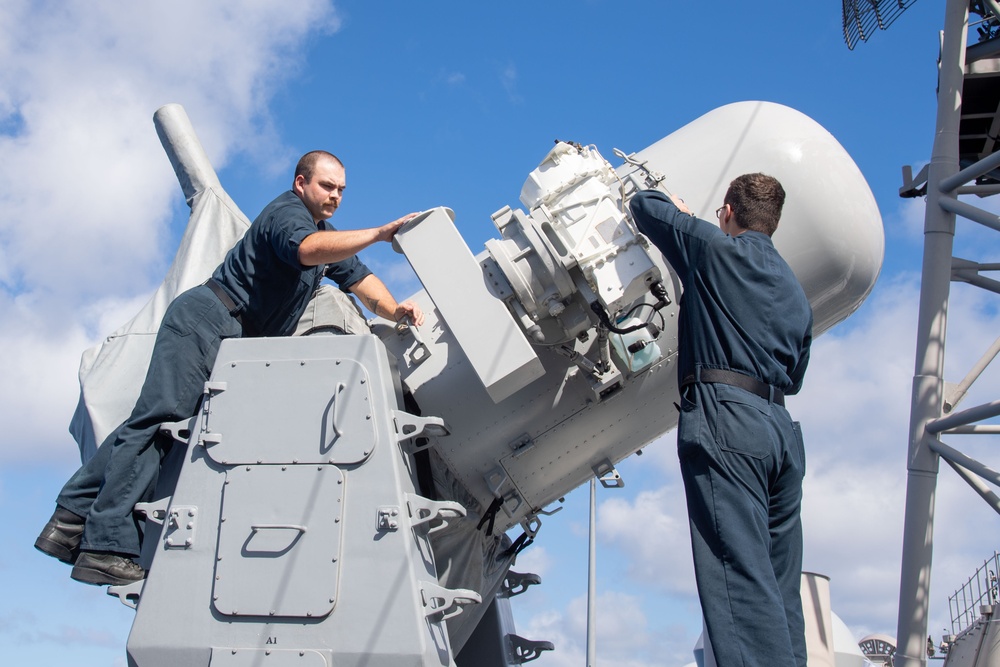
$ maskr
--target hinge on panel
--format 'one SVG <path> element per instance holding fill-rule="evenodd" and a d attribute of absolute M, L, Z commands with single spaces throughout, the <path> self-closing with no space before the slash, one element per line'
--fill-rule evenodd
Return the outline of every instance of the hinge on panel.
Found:
<path fill-rule="evenodd" d="M 227 382 L 223 381 L 206 381 L 204 387 L 203 394 L 210 396 L 226 391 L 228 387 Z"/>
<path fill-rule="evenodd" d="M 222 439 L 222 433 L 202 433 L 199 438 L 199 444 L 207 448 L 207 447 L 221 443 Z"/>
<path fill-rule="evenodd" d="M 536 442 L 527 434 L 523 434 L 508 445 L 512 451 L 514 458 L 519 457 L 533 448 Z"/>

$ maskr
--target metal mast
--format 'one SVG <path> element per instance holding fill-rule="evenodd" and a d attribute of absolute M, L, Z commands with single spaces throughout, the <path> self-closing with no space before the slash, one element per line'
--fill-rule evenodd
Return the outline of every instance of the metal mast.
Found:
<path fill-rule="evenodd" d="M 957 215 L 1000 232 L 1000 218 L 958 199 L 958 194 L 990 195 L 998 192 L 996 171 L 1000 163 L 996 140 L 999 114 L 996 99 L 986 113 L 963 113 L 963 100 L 967 106 L 973 95 L 982 102 L 976 80 L 992 79 L 985 90 L 996 90 L 1000 80 L 995 62 L 1000 51 L 990 21 L 1000 14 L 995 0 L 947 0 L 940 58 L 937 122 L 931 162 L 914 180 L 908 167 L 904 169 L 903 197 L 926 194 L 923 265 L 907 462 L 908 471 L 895 666 L 906 667 L 926 666 L 926 654 L 935 497 L 939 458 L 943 459 L 999 512 L 1000 503 L 980 478 L 1000 485 L 1000 475 L 940 441 L 941 434 L 1000 432 L 998 427 L 975 423 L 1000 414 L 1000 400 L 959 412 L 952 412 L 969 387 L 1000 350 L 1000 339 L 986 350 L 986 354 L 959 385 L 946 384 L 943 376 L 950 282 L 962 281 L 1000 294 L 1000 283 L 979 275 L 984 271 L 996 270 L 1000 265 L 984 264 L 953 257 Z M 983 16 L 988 30 L 974 50 L 966 48 L 970 8 Z M 985 131 L 973 127 L 977 121 L 985 121 Z"/>

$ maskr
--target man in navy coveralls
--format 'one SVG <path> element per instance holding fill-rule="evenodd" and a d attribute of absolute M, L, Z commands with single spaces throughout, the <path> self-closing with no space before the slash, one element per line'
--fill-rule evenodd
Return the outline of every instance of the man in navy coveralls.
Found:
<path fill-rule="evenodd" d="M 412 302 L 397 303 L 386 287 L 355 255 L 373 242 L 388 241 L 414 213 L 379 227 L 337 232 L 327 222 L 339 206 L 346 184 L 345 168 L 338 158 L 324 151 L 313 151 L 300 158 L 291 189 L 268 204 L 206 283 L 180 294 L 167 308 L 156 339 L 145 381 L 131 416 L 105 440 L 95 456 L 78 470 L 58 494 L 56 510 L 36 541 L 36 548 L 73 566 L 72 578 L 86 583 L 122 585 L 143 579 L 145 571 L 131 559 L 140 553 L 140 534 L 133 513 L 134 504 L 149 500 L 155 488 L 162 452 L 155 439 L 160 423 L 184 420 L 195 413 L 222 341 L 227 338 L 290 335 L 324 275 L 357 296 L 373 313 L 397 321 L 408 318 L 415 324 L 423 323 L 423 312 Z"/>
<path fill-rule="evenodd" d="M 774 248 L 771 237 L 777 227 L 786 194 L 777 179 L 761 174 L 747 174 L 733 180 L 717 213 L 720 227 L 695 217 L 681 201 L 654 190 L 636 193 L 630 204 L 637 227 L 654 243 L 677 273 L 684 287 L 680 306 L 678 375 L 682 389 L 677 448 L 687 499 L 697 586 L 711 644 L 719 667 L 766 667 L 807 665 L 800 591 L 802 544 L 800 509 L 805 461 L 800 428 L 784 407 L 784 395 L 798 393 L 808 361 L 812 334 L 812 309 L 794 274 Z"/>

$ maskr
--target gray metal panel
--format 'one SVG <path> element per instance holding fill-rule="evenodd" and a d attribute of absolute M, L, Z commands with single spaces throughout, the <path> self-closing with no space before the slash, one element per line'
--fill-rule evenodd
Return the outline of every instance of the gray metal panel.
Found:
<path fill-rule="evenodd" d="M 215 411 L 237 410 L 244 421 L 247 447 L 270 448 L 273 460 L 288 460 L 304 434 L 316 436 L 315 420 L 291 419 L 272 408 L 289 393 L 309 394 L 311 385 L 297 386 L 299 362 L 318 368 L 350 358 L 365 370 L 376 445 L 365 461 L 347 466 L 324 464 L 223 465 L 209 457 L 197 440 L 211 415 L 199 414 L 167 512 L 182 520 L 193 507 L 195 526 L 169 529 L 156 547 L 128 642 L 129 663 L 138 667 L 280 665 L 319 665 L 316 656 L 337 667 L 443 667 L 452 665 L 445 616 L 455 608 L 427 609 L 426 586 L 438 583 L 426 524 L 414 525 L 406 504 L 416 492 L 412 461 L 398 441 L 393 415 L 400 414 L 396 382 L 383 344 L 374 335 L 224 340 L 217 359 L 212 382 L 233 362 L 271 363 L 273 378 L 253 384 L 244 401 L 217 401 Z M 296 528 L 252 530 L 251 525 L 307 527 L 286 554 L 278 554 L 285 545 L 262 543 L 269 538 L 278 541 Z M 315 552 L 331 559 L 329 564 L 318 563 L 306 541 L 331 529 Z M 447 591 L 439 596 L 469 598 L 467 591 Z M 239 601 L 238 615 L 225 615 L 216 610 L 233 611 L 231 601 Z M 320 615 L 333 596 L 332 613 Z M 396 521 L 378 522 L 387 511 Z M 268 572 L 248 571 L 259 566 L 274 569 Z M 219 398 L 235 389 L 231 382 Z M 272 438 L 279 426 L 284 437 Z"/>
<path fill-rule="evenodd" d="M 439 207 L 423 213 L 398 232 L 394 242 L 403 251 L 425 289 L 432 297 L 435 307 L 459 344 L 493 401 L 498 403 L 545 373 L 533 349 L 503 303 L 494 297 L 487 286 L 483 271 L 453 224 L 453 213 L 448 209 Z"/>
<path fill-rule="evenodd" d="M 593 476 L 593 466 L 606 461 L 616 463 L 675 425 L 679 414 L 672 404 L 677 401 L 676 356 L 677 338 L 675 325 L 680 288 L 673 275 L 661 264 L 673 304 L 662 312 L 669 325 L 658 341 L 665 359 L 643 372 L 625 378 L 618 394 L 598 402 L 586 377 L 568 359 L 545 348 L 538 348 L 538 356 L 546 371 L 545 375 L 499 403 L 494 402 L 480 384 L 447 327 L 436 326 L 437 313 L 430 308 L 430 300 L 423 292 L 412 297 L 427 308 L 427 322 L 422 328 L 424 341 L 432 354 L 418 364 L 411 361 L 413 338 L 395 335 L 389 328 L 379 328 L 377 332 L 398 360 L 404 381 L 423 410 L 445 419 L 452 434 L 439 440 L 436 449 L 455 475 L 485 509 L 496 496 L 516 492 L 524 501 L 518 506 L 508 501 L 497 521 L 497 531 L 507 529 Z M 577 348 L 596 358 L 595 336 L 587 343 L 577 342 Z"/>
<path fill-rule="evenodd" d="M 257 360 L 231 360 L 217 367 L 210 384 L 216 388 L 205 404 L 208 432 L 202 436 L 212 459 L 225 464 L 288 463 L 325 463 L 348 464 L 360 462 L 370 455 L 375 445 L 375 437 L 368 374 L 363 366 L 350 358 Z M 279 386 L 287 390 L 266 393 L 262 402 L 261 386 Z M 273 418 L 269 419 L 247 419 L 249 411 Z M 295 431 L 290 431 L 288 423 L 296 423 Z"/>
<path fill-rule="evenodd" d="M 321 617 L 331 613 L 335 603 L 340 572 L 341 520 L 344 478 L 340 470 L 331 465 L 295 465 L 287 466 L 249 465 L 235 468 L 226 474 L 213 593 L 213 607 L 222 614 L 238 616 Z"/>
<path fill-rule="evenodd" d="M 675 358 L 671 357 L 651 367 L 649 371 L 627 385 L 619 394 L 599 403 L 587 404 L 586 396 L 580 397 L 582 412 L 534 434 L 526 444 L 512 451 L 499 461 L 520 495 L 530 507 L 543 507 L 565 494 L 567 488 L 575 488 L 594 476 L 594 467 L 606 460 L 617 462 L 646 442 L 676 425 L 679 413 L 673 404 L 679 400 L 677 391 Z"/>

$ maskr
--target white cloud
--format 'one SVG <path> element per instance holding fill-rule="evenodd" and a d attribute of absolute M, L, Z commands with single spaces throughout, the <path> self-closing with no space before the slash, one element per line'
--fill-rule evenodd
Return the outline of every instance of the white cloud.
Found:
<path fill-rule="evenodd" d="M 502 66 L 499 73 L 500 80 L 510 102 L 514 104 L 520 104 L 523 100 L 517 89 L 518 73 L 516 67 L 512 62 L 509 62 Z"/>
<path fill-rule="evenodd" d="M 548 550 L 543 546 L 534 543 L 531 548 L 524 550 L 517 558 L 516 564 L 512 569 L 516 572 L 537 574 L 544 581 L 546 575 L 550 570 L 553 560 L 552 556 Z"/>
<path fill-rule="evenodd" d="M 336 26 L 328 4 L 315 0 L 290 13 L 280 2 L 243 3 L 237 13 L 223 6 L 196 2 L 158 3 L 73 2 L 56 5 L 17 4 L 0 23 L 0 41 L 15 44 L 0 75 L 0 88 L 12 91 L 3 107 L 21 119 L 20 131 L 0 138 L 4 160 L 0 167 L 0 234 L 9 264 L 4 272 L 17 286 L 9 290 L 36 292 L 64 304 L 110 291 L 149 286 L 151 263 L 161 268 L 167 259 L 159 246 L 178 189 L 152 129 L 151 112 L 166 102 L 182 102 L 194 119 L 215 166 L 222 166 L 239 138 L 266 128 L 266 104 L 278 77 L 277 64 L 290 58 L 293 45 L 309 30 Z M 22 39 L 28 33 L 40 39 Z"/>
<path fill-rule="evenodd" d="M 651 667 L 655 665 L 678 665 L 691 661 L 693 642 L 677 641 L 680 636 L 675 630 L 647 617 L 640 598 L 618 592 L 598 594 L 595 623 L 597 632 L 595 640 L 597 664 L 611 664 L 622 667 Z M 572 599 L 563 610 L 542 612 L 532 616 L 516 632 L 529 639 L 551 641 L 555 646 L 555 650 L 543 654 L 536 664 L 540 667 L 568 667 L 586 664 L 587 643 L 587 600 L 585 596 Z"/>
<path fill-rule="evenodd" d="M 802 423 L 807 455 L 807 470 L 811 473 L 829 474 L 844 467 L 855 468 L 859 462 L 885 461 L 893 456 L 898 444 L 906 435 L 915 346 L 918 297 L 917 287 L 912 278 L 883 279 L 867 304 L 841 332 L 834 330 L 815 341 L 802 393 L 789 399 L 789 407 L 794 417 Z"/>
<path fill-rule="evenodd" d="M 93 344 L 94 332 L 111 332 L 134 315 L 150 296 L 141 294 L 131 298 L 108 298 L 83 304 L 63 319 L 62 327 L 50 326 L 43 320 L 48 316 L 59 317 L 56 313 L 49 314 L 42 312 L 37 300 L 26 294 L 12 299 L 0 292 L 0 310 L 7 315 L 0 323 L 0 343 L 11 352 L 0 359 L 0 413 L 4 426 L 3 436 L 0 440 L 0 462 L 43 460 L 59 460 L 71 465 L 79 464 L 77 449 L 68 431 L 69 422 L 78 399 L 79 391 L 77 376 L 81 351 Z"/>
<path fill-rule="evenodd" d="M 0 420 L 5 426 L 0 458 L 47 457 L 53 442 L 66 443 L 65 429 L 76 403 L 75 371 L 81 351 L 135 314 L 120 306 L 143 302 L 164 274 L 171 253 L 164 252 L 180 189 L 153 130 L 152 111 L 168 102 L 184 104 L 214 165 L 220 169 L 234 152 L 250 150 L 260 163 L 289 163 L 289 155 L 270 130 L 267 106 L 283 79 L 296 74 L 297 51 L 307 33 L 336 31 L 340 22 L 329 0 L 305 0 L 290 11 L 285 3 L 262 0 L 241 3 L 237 12 L 225 4 L 186 0 L 170 3 L 126 3 L 78 0 L 62 3 L 6 2 L 0 11 L 0 155 L 0 303 L 5 314 L 0 330 L 0 349 L 7 350 L 0 364 Z M 245 136 L 255 136 L 252 149 L 242 145 Z"/>
<path fill-rule="evenodd" d="M 883 221 L 891 244 L 893 239 L 915 244 L 913 252 L 919 253 L 924 236 L 926 209 L 926 197 L 920 197 L 905 200 Z M 955 255 L 988 263 L 1000 247 L 1000 238 L 995 231 L 978 223 L 956 216 Z M 962 195 L 961 201 L 983 211 L 996 215 L 1000 213 L 1000 198 L 994 196 L 984 199 L 974 196 Z"/>
<path fill-rule="evenodd" d="M 629 576 L 636 581 L 646 582 L 648 588 L 669 595 L 691 596 L 696 595 L 688 525 L 683 485 L 679 477 L 667 480 L 657 489 L 639 492 L 632 500 L 613 497 L 600 504 L 599 515 L 601 541 L 610 543 L 625 555 Z"/>

